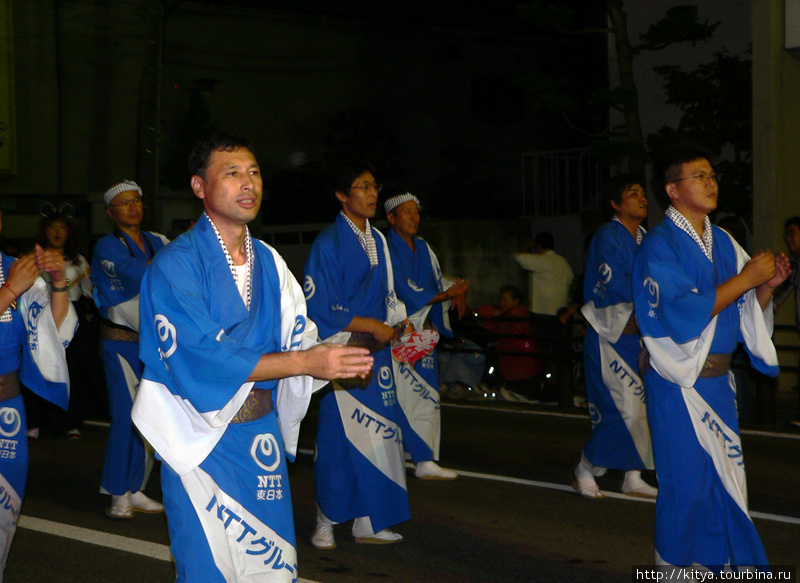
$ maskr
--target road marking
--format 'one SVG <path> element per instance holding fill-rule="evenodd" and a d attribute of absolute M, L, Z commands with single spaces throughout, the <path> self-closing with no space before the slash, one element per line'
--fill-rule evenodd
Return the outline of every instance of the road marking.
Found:
<path fill-rule="evenodd" d="M 173 561 L 169 546 L 161 544 L 144 541 L 137 539 L 60 523 L 38 518 L 26 516 L 20 516 L 17 527 L 99 546 L 124 551 L 159 560 L 171 562 Z M 319 583 L 314 581 L 300 578 L 298 583 Z"/>
<path fill-rule="evenodd" d="M 559 484 L 509 477 L 458 470 L 453 470 L 462 476 L 511 483 L 567 492 L 575 492 L 570 485 Z M 790 524 L 800 525 L 800 518 L 796 517 L 779 515 L 754 511 L 750 511 L 750 517 Z M 583 415 L 542 411 L 522 411 L 507 409 L 492 409 L 495 410 L 528 414 L 549 415 L 563 417 L 586 418 Z M 777 437 L 792 439 L 800 439 L 800 435 L 794 434 L 776 433 L 753 430 L 742 430 L 741 433 L 758 436 Z M 627 495 L 613 492 L 603 491 L 605 497 L 637 502 L 655 503 L 655 500 L 627 496 Z M 298 448 L 298 453 L 314 456 L 314 450 Z M 442 404 L 449 407 L 464 408 L 479 408 L 465 405 Z M 104 422 L 85 422 L 101 426 Z M 412 463 L 407 462 L 406 467 L 415 468 Z"/>
<path fill-rule="evenodd" d="M 461 476 L 500 482 L 516 484 L 553 490 L 574 493 L 577 495 L 571 485 L 561 484 L 489 474 L 459 470 L 454 470 Z M 800 525 L 800 518 L 789 516 L 785 516 L 751 511 L 750 516 L 755 518 L 791 524 Z M 656 500 L 629 496 L 624 494 L 615 492 L 603 491 L 604 497 L 635 502 L 655 503 Z M 313 450 L 298 448 L 298 454 L 313 455 Z M 406 461 L 406 467 L 413 469 L 415 464 Z"/>
<path fill-rule="evenodd" d="M 477 405 L 446 403 L 441 403 L 442 407 L 494 411 L 527 415 L 534 415 L 578 419 L 588 419 L 588 413 L 583 414 L 579 413 L 566 413 L 558 411 L 518 409 L 513 407 L 496 407 L 488 408 Z M 757 430 L 744 429 L 739 432 L 744 435 L 771 437 L 800 440 L 800 433 L 792 433 L 772 432 Z"/>
<path fill-rule="evenodd" d="M 535 415 L 577 419 L 588 419 L 588 414 L 572 413 L 567 413 L 556 411 L 546 411 L 518 409 L 511 407 L 502 407 L 487 409 L 481 406 L 449 403 L 441 403 L 441 406 L 453 408 L 472 409 L 477 409 L 531 415 Z M 800 434 L 792 433 L 770 432 L 759 430 L 753 430 L 746 429 L 740 430 L 740 434 L 755 436 L 771 437 L 800 440 Z M 105 427 L 110 427 L 110 422 L 86 420 L 84 424 Z"/>
<path fill-rule="evenodd" d="M 65 524 L 38 518 L 26 516 L 19 516 L 18 527 L 104 547 L 129 552 L 164 561 L 172 562 L 172 556 L 168 545 L 148 542 L 137 539 Z"/>
<path fill-rule="evenodd" d="M 512 406 L 504 407 L 493 407 L 489 408 L 476 405 L 449 403 L 442 402 L 441 407 L 479 410 L 494 411 L 532 415 L 551 416 L 556 417 L 580 419 L 588 419 L 588 413 L 584 414 L 574 413 L 566 413 L 558 411 L 535 410 L 525 409 L 519 409 Z"/>
<path fill-rule="evenodd" d="M 796 440 L 800 439 L 800 434 L 788 433 L 770 432 L 758 430 L 753 430 L 745 429 L 740 431 L 741 435 L 742 434 L 754 436 L 775 437 L 790 439 L 794 439 Z"/>

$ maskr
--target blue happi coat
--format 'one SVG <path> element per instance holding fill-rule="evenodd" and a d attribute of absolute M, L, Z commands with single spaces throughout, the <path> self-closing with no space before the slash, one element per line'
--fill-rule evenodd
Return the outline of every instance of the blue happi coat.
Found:
<path fill-rule="evenodd" d="M 425 241 L 418 237 L 414 238 L 417 249 L 413 250 L 393 229 L 386 235 L 393 268 L 395 289 L 397 295 L 405 305 L 410 319 L 426 310 L 432 298 L 450 287 L 444 280 L 436 256 Z M 444 336 L 453 337 L 448 315 L 450 300 L 431 306 L 427 314 L 434 329 Z"/>
<path fill-rule="evenodd" d="M 638 358 L 640 350 L 640 337 L 638 333 L 622 333 L 633 313 L 631 277 L 635 255 L 638 250 L 637 240 L 620 221 L 613 220 L 599 229 L 592 239 L 587 258 L 584 282 L 584 305 L 581 310 L 590 326 L 586 332 L 583 351 L 587 395 L 592 426 L 592 434 L 583 451 L 585 457 L 595 466 L 625 470 L 653 468 L 652 447 L 647 419 L 644 387 L 638 371 Z M 639 227 L 640 236 L 644 236 L 644 229 Z"/>
<path fill-rule="evenodd" d="M 69 379 L 65 350 L 70 343 L 78 327 L 77 313 L 69 301 L 67 313 L 60 327 L 56 328 L 50 306 L 50 299 L 44 279 L 38 277 L 32 286 L 17 299 L 17 310 L 10 309 L 14 321 L 5 326 L 3 355 L 0 361 L 0 374 L 18 370 L 21 383 L 43 398 L 66 410 L 69 404 Z M 2 254 L 2 272 L 6 275 L 14 259 Z"/>
<path fill-rule="evenodd" d="M 65 350 L 73 336 L 78 324 L 76 312 L 70 301 L 67 314 L 60 327 L 56 327 L 52 314 L 46 284 L 42 278 L 38 278 L 31 287 L 18 298 L 15 305 L 0 313 L 0 375 L 11 375 L 18 373 L 19 381 L 37 394 L 63 408 L 67 409 L 69 398 L 69 380 Z M 28 471 L 28 446 L 26 414 L 22 394 L 0 401 L 0 432 L 3 436 L 0 453 L 0 581 L 3 581 L 3 572 L 11 543 L 13 539 L 25 491 Z M 14 259 L 0 252 L 0 282 L 5 282 Z"/>
<path fill-rule="evenodd" d="M 367 388 L 346 390 L 337 383 L 321 398 L 316 447 L 315 480 L 317 503 L 324 516 L 335 522 L 343 522 L 353 518 L 369 516 L 375 533 L 411 517 L 407 494 L 401 430 L 399 424 L 402 414 L 398 405 L 389 345 L 374 354 L 374 373 Z M 405 311 L 394 295 L 386 244 L 381 234 L 373 229 L 378 255 L 378 265 L 371 267 L 367 255 L 344 217 L 340 213 L 334 223 L 321 232 L 312 246 L 305 268 L 304 288 L 310 317 L 316 322 L 323 340 L 347 343 L 350 334 L 344 331 L 354 316 L 370 318 L 393 325 L 405 318 Z"/>
<path fill-rule="evenodd" d="M 405 305 L 411 322 L 420 331 L 428 318 L 434 330 L 447 337 L 453 337 L 448 314 L 451 301 L 429 304 L 432 298 L 449 287 L 443 279 L 441 269 L 434 253 L 422 238 L 416 237 L 414 251 L 392 228 L 386 237 L 393 267 L 396 294 Z M 413 366 L 395 361 L 395 380 L 403 416 L 404 445 L 414 462 L 419 462 L 439 459 L 440 432 L 440 410 L 438 360 L 437 350 L 433 350 Z"/>
<path fill-rule="evenodd" d="M 310 399 L 311 377 L 297 377 L 253 383 L 246 380 L 263 354 L 309 348 L 316 338 L 316 329 L 306 317 L 302 291 L 278 253 L 259 241 L 253 241 L 254 260 L 250 309 L 246 308 L 209 219 L 204 215 L 193 228 L 168 246 L 153 262 L 143 281 L 141 301 L 140 357 L 146 366 L 132 415 L 136 424 L 166 463 L 162 467 L 162 481 L 179 581 L 293 581 L 297 579 L 297 559 L 284 442 L 289 442 L 292 454 L 296 449 L 297 431 Z M 255 421 L 230 424 L 253 387 L 272 391 L 277 410 Z"/>
<path fill-rule="evenodd" d="M 152 451 L 146 447 L 131 421 L 131 407 L 142 373 L 142 365 L 138 357 L 138 343 L 130 340 L 105 338 L 101 341 L 104 368 L 109 397 L 109 402 L 112 421 L 106 448 L 100 491 L 107 494 L 119 495 L 144 489 L 154 463 Z M 168 242 L 162 235 L 141 231 L 145 249 L 140 248 L 127 234 L 116 231 L 99 239 L 93 252 L 92 277 L 95 285 L 94 296 L 102 318 L 114 325 L 139 331 L 139 295 L 142 279 L 150 261 Z"/>
<path fill-rule="evenodd" d="M 112 322 L 135 330 L 139 329 L 139 308 L 138 299 L 143 276 L 153 255 L 166 245 L 168 241 L 163 235 L 142 231 L 142 236 L 145 241 L 145 250 L 141 249 L 127 234 L 121 232 L 107 235 L 98 240 L 94 248 L 92 266 L 92 279 L 95 286 L 95 299 L 102 317 Z"/>
<path fill-rule="evenodd" d="M 727 233 L 713 226 L 713 263 L 708 259 L 696 241 L 667 218 L 646 236 L 634 264 L 633 284 L 635 309 L 642 337 L 650 355 L 650 367 L 645 378 L 659 492 L 656 507 L 656 562 L 682 566 L 696 563 L 710 567 L 767 565 L 763 546 L 748 513 L 746 484 L 732 373 L 708 378 L 699 376 L 705 362 L 733 352 L 738 342 L 743 341 L 754 368 L 765 374 L 776 377 L 779 363 L 770 338 L 772 327 L 771 309 L 762 310 L 752 289 L 711 319 L 717 287 L 741 271 L 749 257 Z"/>

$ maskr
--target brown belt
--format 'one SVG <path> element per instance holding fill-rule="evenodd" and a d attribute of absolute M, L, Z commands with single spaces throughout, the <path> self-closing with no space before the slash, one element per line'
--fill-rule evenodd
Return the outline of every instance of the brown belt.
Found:
<path fill-rule="evenodd" d="M 139 336 L 137 332 L 125 328 L 113 327 L 103 324 L 101 327 L 101 339 L 106 340 L 112 340 L 130 342 L 138 342 Z"/>
<path fill-rule="evenodd" d="M 622 331 L 622 334 L 635 334 L 639 335 L 639 331 L 634 312 L 630 317 Z"/>
<path fill-rule="evenodd" d="M 376 353 L 383 349 L 386 345 L 385 343 L 381 343 L 376 340 L 372 334 L 364 332 L 352 332 L 346 346 L 366 348 L 370 351 L 370 354 Z"/>
<path fill-rule="evenodd" d="M 708 355 L 698 378 L 714 378 L 726 375 L 730 369 L 730 365 L 732 358 L 732 354 L 721 354 L 717 353 Z M 640 374 L 643 378 L 649 364 L 649 354 L 646 348 L 643 348 L 639 355 L 639 366 Z"/>
<path fill-rule="evenodd" d="M 20 395 L 20 389 L 18 371 L 12 372 L 0 375 L 0 401 L 7 401 Z"/>
<path fill-rule="evenodd" d="M 713 378 L 726 375 L 730 369 L 730 365 L 732 358 L 732 354 L 709 354 L 700 373 L 700 378 Z"/>
<path fill-rule="evenodd" d="M 273 409 L 271 390 L 265 389 L 253 388 L 250 392 L 247 398 L 235 416 L 231 419 L 230 423 L 243 423 L 257 420 L 269 414 Z"/>

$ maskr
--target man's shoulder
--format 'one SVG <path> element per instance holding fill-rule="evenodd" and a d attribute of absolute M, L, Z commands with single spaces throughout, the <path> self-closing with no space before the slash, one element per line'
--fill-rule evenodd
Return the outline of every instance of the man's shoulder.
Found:
<path fill-rule="evenodd" d="M 563 267 L 567 269 L 572 273 L 572 269 L 567 259 L 563 256 L 559 254 L 552 250 L 550 251 L 553 255 L 551 256 L 555 263 L 559 264 Z"/>
<path fill-rule="evenodd" d="M 117 261 L 121 254 L 128 255 L 128 251 L 124 243 L 121 242 L 114 233 L 110 233 L 98 239 L 93 248 L 92 261 L 93 265 L 100 265 L 106 261 Z M 99 276 L 99 274 L 93 274 L 93 278 Z"/>
<path fill-rule="evenodd" d="M 415 244 L 427 249 L 430 249 L 430 245 L 423 238 L 419 237 L 415 237 Z"/>
<path fill-rule="evenodd" d="M 522 304 L 513 307 L 508 310 L 503 315 L 510 317 L 528 317 L 532 316 L 530 309 L 526 306 Z"/>
<path fill-rule="evenodd" d="M 596 232 L 595 237 L 606 238 L 616 238 L 620 236 L 624 230 L 625 234 L 628 232 L 619 221 L 611 220 L 602 225 Z"/>
<path fill-rule="evenodd" d="M 328 244 L 333 243 L 337 239 L 339 235 L 337 230 L 336 223 L 331 223 L 322 229 L 314 240 L 313 244 Z"/>
<path fill-rule="evenodd" d="M 673 223 L 666 217 L 663 221 L 648 231 L 644 237 L 637 253 L 637 257 L 656 253 L 663 254 L 666 252 L 676 253 L 678 245 L 675 237 L 677 228 L 673 229 Z"/>
<path fill-rule="evenodd" d="M 108 233 L 97 240 L 94 247 L 95 252 L 99 249 L 106 249 L 110 247 L 108 246 L 113 246 L 121 244 L 117 238 L 114 233 Z"/>
<path fill-rule="evenodd" d="M 712 224 L 711 227 L 713 235 L 714 240 L 722 239 L 727 242 L 728 241 L 738 244 L 731 233 L 724 229 L 716 225 Z"/>
<path fill-rule="evenodd" d="M 189 231 L 179 236 L 167 245 L 155 255 L 151 262 L 151 266 L 156 266 L 160 269 L 169 270 L 177 265 L 184 265 L 196 262 L 200 263 L 199 259 L 200 253 L 192 241 L 193 237 L 191 231 Z"/>
<path fill-rule="evenodd" d="M 168 238 L 164 235 L 160 233 L 153 231 L 141 231 L 144 235 L 161 242 L 165 246 L 170 242 Z"/>
<path fill-rule="evenodd" d="M 650 245 L 662 243 L 666 240 L 672 239 L 672 227 L 674 224 L 668 218 L 664 218 L 661 222 L 647 232 L 643 239 L 642 246 L 646 243 Z"/>
<path fill-rule="evenodd" d="M 253 244 L 256 249 L 260 250 L 263 258 L 276 269 L 281 266 L 286 265 L 284 258 L 281 255 L 276 249 L 264 241 L 259 239 L 253 238 Z"/>

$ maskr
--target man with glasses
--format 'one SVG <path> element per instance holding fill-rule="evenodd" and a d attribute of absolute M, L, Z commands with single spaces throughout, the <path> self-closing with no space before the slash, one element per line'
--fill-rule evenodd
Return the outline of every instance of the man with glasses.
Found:
<path fill-rule="evenodd" d="M 134 512 L 163 512 L 163 506 L 147 497 L 142 491 L 146 485 L 154 460 L 152 451 L 147 448 L 131 421 L 131 407 L 142 373 L 142 367 L 139 357 L 139 290 L 146 269 L 154 255 L 169 242 L 164 235 L 143 231 L 140 227 L 143 217 L 142 190 L 134 181 L 124 180 L 105 191 L 106 212 L 115 225 L 113 232 L 98 240 L 93 252 L 92 271 L 96 301 L 102 318 L 101 331 L 103 357 L 111 412 L 111 422 L 101 482 L 101 492 L 112 496 L 111 506 L 106 510 L 106 516 L 115 519 L 131 519 Z"/>
<path fill-rule="evenodd" d="M 334 381 L 320 399 L 314 475 L 317 505 L 317 525 L 311 542 L 317 549 L 333 549 L 336 545 L 332 525 L 354 519 L 352 533 L 357 543 L 386 544 L 400 542 L 404 537 L 388 528 L 410 518 L 405 472 L 402 433 L 398 424 L 402 412 L 399 408 L 393 375 L 390 342 L 400 338 L 406 317 L 405 307 L 395 294 L 391 263 L 385 238 L 368 222 L 375 216 L 380 188 L 368 166 L 356 164 L 343 168 L 334 179 L 333 190 L 342 208 L 334 223 L 321 232 L 313 244 L 305 266 L 304 289 L 310 318 L 315 322 L 324 341 L 367 347 L 374 356 L 373 374 L 364 385 L 347 385 Z"/>
<path fill-rule="evenodd" d="M 657 564 L 746 567 L 767 565 L 765 551 L 748 513 L 746 485 L 733 377 L 730 373 L 730 360 L 739 340 L 744 342 L 754 368 L 766 375 L 778 376 L 778 361 L 771 337 L 772 325 L 771 298 L 775 288 L 790 275 L 788 258 L 765 250 L 750 258 L 728 233 L 711 224 L 708 215 L 717 208 L 718 185 L 707 154 L 696 146 L 676 144 L 662 151 L 654 170 L 670 201 L 665 220 L 646 235 L 635 260 L 632 280 L 635 314 L 650 360 L 642 359 L 646 370 L 647 407 L 659 487 L 656 508 L 655 543 Z"/>

